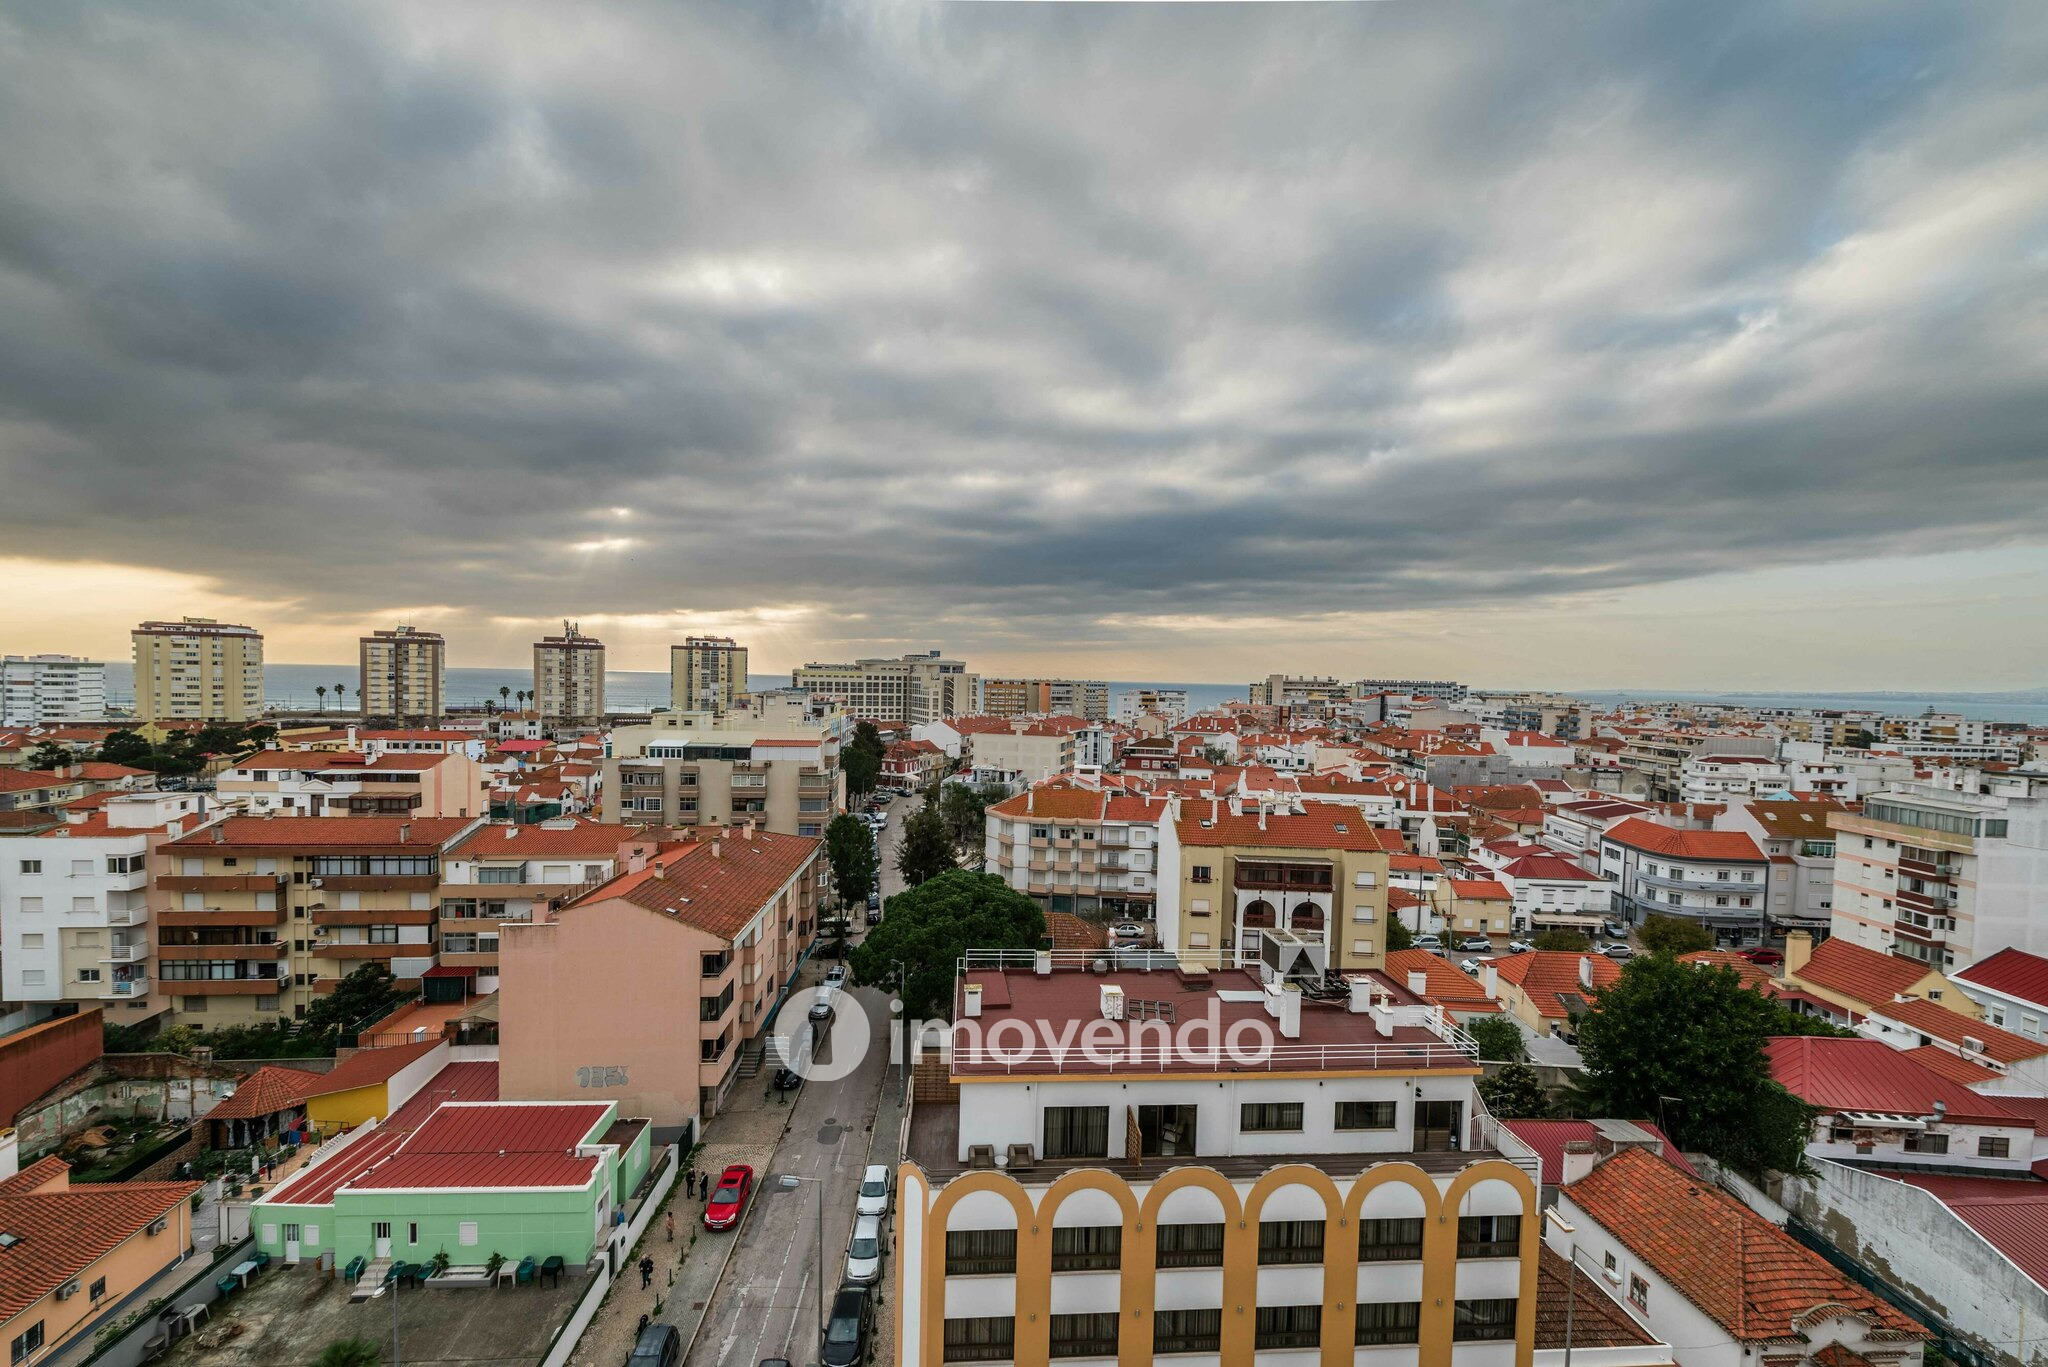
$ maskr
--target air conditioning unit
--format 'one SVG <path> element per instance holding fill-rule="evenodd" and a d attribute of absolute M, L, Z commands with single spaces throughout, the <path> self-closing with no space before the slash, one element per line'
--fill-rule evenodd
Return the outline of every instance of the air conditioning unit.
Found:
<path fill-rule="evenodd" d="M 318 888 L 324 886 L 324 882 L 322 878 L 318 877 L 312 877 L 307 880 L 307 885 L 311 887 Z"/>
<path fill-rule="evenodd" d="M 79 1293 L 81 1286 L 80 1281 L 74 1278 L 61 1285 L 55 1292 L 55 1298 L 59 1301 L 67 1300 Z"/>
<path fill-rule="evenodd" d="M 146 1233 L 150 1235 L 162 1234 L 167 1228 L 167 1217 L 158 1217 L 150 1222 L 146 1227 Z"/>

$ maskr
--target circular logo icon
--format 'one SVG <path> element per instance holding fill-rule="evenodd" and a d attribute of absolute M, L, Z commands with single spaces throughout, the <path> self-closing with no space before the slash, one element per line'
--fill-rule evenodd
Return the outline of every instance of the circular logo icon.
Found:
<path fill-rule="evenodd" d="M 784 1002 L 770 1029 L 768 1048 L 780 1066 L 792 1069 L 807 1081 L 835 1081 L 851 1075 L 865 1058 L 873 1036 L 864 1006 L 847 989 L 824 990 L 809 986 L 791 994 Z"/>

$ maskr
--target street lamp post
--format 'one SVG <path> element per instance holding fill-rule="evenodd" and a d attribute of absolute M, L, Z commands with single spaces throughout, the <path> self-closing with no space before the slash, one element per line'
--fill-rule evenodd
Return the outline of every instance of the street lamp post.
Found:
<path fill-rule="evenodd" d="M 818 1250 L 818 1320 L 822 1351 L 822 1336 L 827 1319 L 826 1302 L 826 1248 L 823 1236 L 824 1179 L 804 1177 L 792 1174 L 783 1174 L 778 1177 L 778 1184 L 783 1190 L 796 1191 L 800 1183 L 811 1183 L 817 1185 L 816 1226 Z"/>
<path fill-rule="evenodd" d="M 401 1367 L 398 1294 L 399 1282 L 394 1276 L 375 1292 L 374 1296 L 381 1296 L 389 1292 L 393 1311 L 393 1358 L 392 1367 Z"/>

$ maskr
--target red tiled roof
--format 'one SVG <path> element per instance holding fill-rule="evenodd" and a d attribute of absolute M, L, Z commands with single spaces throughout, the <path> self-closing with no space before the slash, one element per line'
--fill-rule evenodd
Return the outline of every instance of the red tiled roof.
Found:
<path fill-rule="evenodd" d="M 1105 928 L 1071 913 L 1054 911 L 1045 913 L 1047 929 L 1055 950 L 1083 950 L 1104 949 L 1108 943 Z"/>
<path fill-rule="evenodd" d="M 407 1066 L 443 1044 L 440 1038 L 404 1045 L 360 1050 L 321 1078 L 321 1083 L 307 1095 L 319 1096 L 384 1082 Z"/>
<path fill-rule="evenodd" d="M 1981 1020 L 1974 1020 L 1934 1002 L 1912 998 L 1893 1002 L 1872 1004 L 1868 1014 L 1898 1022 L 1931 1039 L 1941 1040 L 1966 1048 L 1965 1039 L 1978 1041 L 1986 1058 L 2005 1065 L 2048 1054 L 2048 1044 L 2026 1038 Z"/>
<path fill-rule="evenodd" d="M 1813 948 L 1809 960 L 1792 975 L 1809 986 L 1833 992 L 1869 1006 L 1891 1002 L 1933 971 L 1928 966 L 1866 948 L 1839 937 L 1831 937 Z"/>
<path fill-rule="evenodd" d="M 1700 950 L 1678 955 L 1678 961 L 1696 965 L 1728 968 L 1736 972 L 1744 986 L 1757 987 L 1776 981 L 1769 971 L 1734 952 L 1718 950 Z"/>
<path fill-rule="evenodd" d="M 184 850 L 206 848 L 218 844 L 225 847 L 285 847 L 300 846 L 436 848 L 473 823 L 473 818 L 346 816 L 233 816 L 167 844 L 164 848 Z M 222 833 L 219 842 L 214 841 L 215 831 Z"/>
<path fill-rule="evenodd" d="M 242 1080 L 234 1094 L 206 1113 L 205 1119 L 246 1119 L 271 1115 L 296 1107 L 316 1091 L 323 1091 L 327 1075 L 273 1064 L 262 1067 Z"/>
<path fill-rule="evenodd" d="M 1234 816 L 1222 800 L 1188 802 L 1176 826 L 1182 844 L 1206 847 L 1237 846 L 1276 848 L 1398 852 L 1405 848 L 1401 834 L 1372 827 L 1356 809 L 1338 804 L 1304 802 L 1301 812 L 1270 812 L 1262 819 L 1254 806 Z"/>
<path fill-rule="evenodd" d="M 1507 888 L 1496 879 L 1467 879 L 1453 878 L 1448 880 L 1448 885 L 1453 895 L 1460 899 L 1505 901 L 1511 898 Z"/>
<path fill-rule="evenodd" d="M 43 790 L 71 785 L 80 780 L 60 778 L 46 771 L 32 770 L 0 769 L 0 792 L 22 792 Z"/>
<path fill-rule="evenodd" d="M 2024 1123 L 1994 1100 L 1981 1096 L 1876 1039 L 1797 1036 L 1771 1038 L 1765 1048 L 1773 1079 L 1810 1105 L 1831 1111 L 1928 1116 L 1943 1108 L 1951 1119 L 1974 1119 L 1996 1124 Z"/>
<path fill-rule="evenodd" d="M 561 855 L 595 857 L 615 856 L 621 845 L 645 839 L 644 828 L 629 825 L 576 819 L 573 825 L 562 828 L 555 823 L 510 825 L 498 824 L 483 827 L 447 852 L 450 859 L 486 859 L 497 857 Z"/>
<path fill-rule="evenodd" d="M 1626 1148 L 1563 1191 L 1571 1200 L 1646 1263 L 1667 1283 L 1741 1343 L 1785 1342 L 1794 1336 L 1793 1318 L 1829 1301 L 1857 1311 L 1903 1339 L 1927 1337 L 1914 1322 L 1839 1272 L 1817 1254 L 1739 1202 L 1646 1151 Z"/>
<path fill-rule="evenodd" d="M 1621 969 L 1604 956 L 1563 951 L 1535 951 L 1494 959 L 1499 981 L 1519 987 L 1542 1017 L 1564 1020 L 1589 1008 L 1597 991 L 1620 980 Z M 1589 990 L 1581 981 L 1582 961 L 1591 965 L 1592 986 Z"/>
<path fill-rule="evenodd" d="M 1765 856 L 1748 834 L 1742 832 L 1683 830 L 1657 824 L 1639 817 L 1630 817 L 1607 829 L 1605 839 L 1643 851 L 1680 859 L 1721 862 L 1765 862 Z"/>
<path fill-rule="evenodd" d="M 1428 974 L 1423 996 L 1449 1009 L 1467 1012 L 1497 1012 L 1500 1008 L 1487 995 L 1479 982 L 1438 955 L 1419 949 L 1388 951 L 1384 959 L 1385 973 L 1406 988 L 1411 973 L 1418 971 Z"/>
<path fill-rule="evenodd" d="M 1654 1345 L 1659 1342 L 1606 1292 L 1599 1278 L 1587 1275 L 1583 1268 L 1574 1273 L 1567 1258 L 1538 1243 L 1538 1295 L 1536 1299 L 1535 1349 L 1540 1352 L 1557 1352 L 1569 1343 L 1576 1349 Z M 1567 1293 L 1573 1303 L 1567 1316 Z"/>
<path fill-rule="evenodd" d="M 607 1102 L 544 1102 L 540 1103 L 447 1105 L 436 1109 L 407 1141 L 407 1153 L 562 1152 L 583 1141 L 606 1112 Z"/>
<path fill-rule="evenodd" d="M 737 935 L 794 875 L 816 856 L 823 842 L 818 838 L 758 832 L 749 841 L 739 828 L 729 828 L 718 836 L 656 857 L 642 870 L 621 875 L 593 889 L 561 912 L 572 915 L 576 905 L 616 897 L 683 922 L 724 940 Z"/>
<path fill-rule="evenodd" d="M 135 1182 L 69 1185 L 67 1163 L 50 1157 L 22 1171 L 0 1186 L 0 1229 L 19 1240 L 0 1251 L 0 1323 L 10 1319 L 137 1235 L 156 1219 L 168 1215 L 202 1187 L 198 1182 Z M 160 1235 L 165 1265 L 177 1256 L 176 1238 L 169 1233 Z"/>
<path fill-rule="evenodd" d="M 494 1061 L 457 1061 L 446 1065 L 385 1121 L 385 1127 L 410 1131 L 420 1126 L 442 1105 L 451 1102 L 495 1101 L 499 1099 L 499 1064 Z"/>
<path fill-rule="evenodd" d="M 1554 853 L 1524 855 L 1511 860 L 1499 870 L 1505 876 L 1515 879 L 1593 882 L 1603 881 L 1599 876 Z"/>
<path fill-rule="evenodd" d="M 2048 959 L 2014 948 L 2007 948 L 1950 975 L 1953 979 L 2038 1005 L 2048 1005 Z"/>
<path fill-rule="evenodd" d="M 1555 1186 L 1562 1178 L 1564 1152 L 1567 1143 L 1578 1141 L 1601 1143 L 1600 1132 L 1594 1121 L 1587 1119 L 1514 1119 L 1500 1121 L 1501 1126 L 1507 1129 L 1535 1150 L 1540 1160 L 1541 1183 Z M 1639 1120 L 1628 1122 L 1655 1137 L 1663 1146 L 1661 1157 L 1694 1178 L 1699 1176 L 1674 1143 L 1654 1123 Z"/>

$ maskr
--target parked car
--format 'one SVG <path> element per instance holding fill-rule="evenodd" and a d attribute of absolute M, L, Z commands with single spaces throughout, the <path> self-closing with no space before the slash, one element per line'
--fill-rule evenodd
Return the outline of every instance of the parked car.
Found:
<path fill-rule="evenodd" d="M 844 965 L 831 968 L 825 976 L 824 983 L 825 987 L 837 989 L 844 986 L 848 977 L 848 970 Z"/>
<path fill-rule="evenodd" d="M 702 1217 L 705 1228 L 709 1230 L 732 1229 L 739 1221 L 754 1186 L 754 1171 L 749 1165 L 735 1164 L 727 1167 L 721 1175 L 707 1203 Z"/>
<path fill-rule="evenodd" d="M 856 1285 L 843 1285 L 834 1296 L 824 1338 L 822 1357 L 823 1367 L 855 1367 L 866 1355 L 869 1330 L 871 1297 L 867 1288 Z"/>
<path fill-rule="evenodd" d="M 1611 959 L 1624 960 L 1632 958 L 1634 952 L 1631 946 L 1624 942 L 1615 942 L 1598 946 L 1597 952 Z"/>
<path fill-rule="evenodd" d="M 832 1021 L 835 1015 L 834 1002 L 828 998 L 821 998 L 813 1002 L 807 1014 L 808 1020 L 815 1024 L 822 1024 Z"/>
<path fill-rule="evenodd" d="M 866 900 L 866 906 L 869 911 L 879 911 L 882 907 L 882 899 L 878 890 L 870 890 Z"/>
<path fill-rule="evenodd" d="M 1480 973 L 1483 961 L 1475 958 L 1465 958 L 1459 965 L 1462 971 L 1469 975 L 1477 977 Z"/>
<path fill-rule="evenodd" d="M 784 1067 L 777 1072 L 774 1078 L 774 1085 L 777 1090 L 788 1091 L 799 1089 L 805 1083 L 802 1075 L 792 1068 Z"/>
<path fill-rule="evenodd" d="M 1531 941 L 1517 939 L 1510 941 L 1506 948 L 1506 953 L 1515 954 L 1534 952 L 1535 946 Z"/>
<path fill-rule="evenodd" d="M 847 1254 L 845 1277 L 846 1282 L 869 1286 L 879 1278 L 881 1262 L 881 1221 L 878 1216 L 866 1215 L 857 1217 Z"/>
<path fill-rule="evenodd" d="M 857 1199 L 857 1216 L 881 1216 L 888 1212 L 890 1201 L 890 1173 L 887 1165 L 873 1164 L 865 1168 Z"/>
<path fill-rule="evenodd" d="M 1146 932 L 1143 926 L 1134 922 L 1126 922 L 1114 926 L 1110 933 L 1114 939 L 1135 941 L 1143 939 Z"/>
<path fill-rule="evenodd" d="M 1440 937 L 1433 933 L 1422 933 L 1412 937 L 1412 947 L 1425 950 L 1434 953 L 1440 953 L 1443 947 Z"/>
<path fill-rule="evenodd" d="M 676 1367 L 681 1354 L 681 1341 L 679 1332 L 675 1326 L 667 1324 L 651 1324 L 641 1331 L 626 1361 L 627 1367 Z"/>
<path fill-rule="evenodd" d="M 1625 939 L 1629 932 L 1629 926 L 1625 923 L 1610 919 L 1603 922 L 1601 928 L 1603 932 L 1612 937 L 1619 939 Z"/>
<path fill-rule="evenodd" d="M 1740 957 L 1760 966 L 1774 967 L 1783 965 L 1785 961 L 1784 953 L 1764 946 L 1740 951 Z"/>
<path fill-rule="evenodd" d="M 872 927 L 881 923 L 884 916 L 880 908 L 870 908 L 866 913 L 866 922 L 868 926 Z"/>
<path fill-rule="evenodd" d="M 1475 935 L 1461 938 L 1456 942 L 1456 949 L 1462 952 L 1489 952 L 1492 947 L 1488 937 Z"/>

